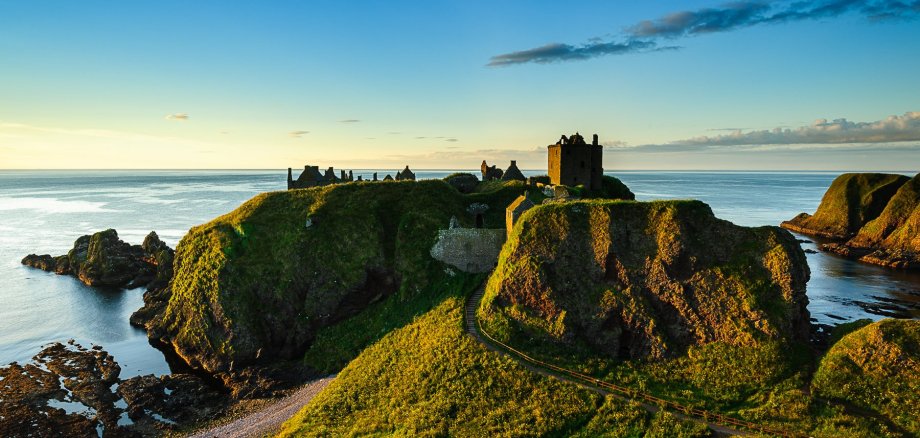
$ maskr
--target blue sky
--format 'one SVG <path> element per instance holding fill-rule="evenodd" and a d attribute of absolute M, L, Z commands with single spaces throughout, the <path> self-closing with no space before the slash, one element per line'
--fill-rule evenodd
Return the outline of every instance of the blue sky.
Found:
<path fill-rule="evenodd" d="M 525 168 L 545 168 L 545 146 L 566 132 L 597 133 L 608 148 L 604 166 L 609 169 L 747 169 L 918 170 L 920 143 L 920 3 L 839 1 L 829 2 L 735 2 L 596 1 L 588 2 L 322 2 L 57 2 L 0 0 L 0 168 L 285 168 L 307 164 L 342 167 L 475 168 L 483 158 L 503 164 L 514 158 Z M 597 48 L 639 41 L 648 49 L 596 56 Z M 584 59 L 532 57 L 532 53 L 557 53 L 589 53 Z M 832 14 L 815 10 L 822 6 L 836 7 Z M 899 17 L 880 17 L 895 8 Z"/>

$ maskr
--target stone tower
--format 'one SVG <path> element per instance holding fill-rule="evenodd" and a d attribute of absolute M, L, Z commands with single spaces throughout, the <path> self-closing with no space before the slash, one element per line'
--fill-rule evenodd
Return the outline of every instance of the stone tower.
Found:
<path fill-rule="evenodd" d="M 594 134 L 592 144 L 588 145 L 580 134 L 576 133 L 570 137 L 563 135 L 557 143 L 548 146 L 548 168 L 551 184 L 557 185 L 576 186 L 581 185 L 590 190 L 597 190 L 601 188 L 603 175 L 602 160 L 603 146 L 598 144 L 598 136 Z"/>

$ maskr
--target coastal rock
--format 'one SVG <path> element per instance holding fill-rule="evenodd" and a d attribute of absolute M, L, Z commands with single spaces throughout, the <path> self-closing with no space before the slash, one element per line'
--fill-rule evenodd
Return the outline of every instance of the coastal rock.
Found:
<path fill-rule="evenodd" d="M 901 186 L 910 179 L 902 175 L 877 173 L 846 173 L 837 177 L 824 195 L 818 208 L 814 214 L 801 213 L 794 218 L 781 224 L 782 227 L 799 233 L 843 241 L 852 237 L 866 224 L 880 215 L 885 207 Z"/>
<path fill-rule="evenodd" d="M 864 262 L 892 268 L 911 269 L 920 269 L 920 174 L 912 178 L 896 175 L 889 175 L 890 184 L 877 192 L 890 191 L 890 186 L 902 181 L 892 196 L 877 195 L 871 203 L 874 205 L 884 199 L 885 203 L 879 213 L 866 222 L 861 224 L 852 237 L 842 242 L 833 242 L 820 245 L 821 249 L 849 258 Z M 795 224 L 784 221 L 783 226 L 795 231 L 806 232 L 797 225 L 803 222 L 794 220 Z M 823 200 L 819 212 L 823 209 L 828 217 L 833 215 L 833 209 L 840 206 L 828 207 Z M 862 179 L 873 179 L 880 180 L 879 174 L 870 174 Z M 824 198 L 827 199 L 834 188 L 833 184 Z M 844 215 L 839 211 L 838 216 Z"/>
<path fill-rule="evenodd" d="M 909 436 L 920 436 L 920 418 L 918 410 L 920 406 L 920 321 L 885 319 L 865 326 L 845 335 L 831 347 L 822 360 L 814 376 L 812 386 L 816 392 L 822 396 L 846 401 L 862 408 L 880 413 L 889 418 Z"/>
<path fill-rule="evenodd" d="M 82 236 L 76 240 L 72 249 L 65 255 L 54 257 L 47 255 L 30 254 L 22 260 L 22 264 L 62 275 L 73 275 L 89 286 L 127 287 L 128 288 L 139 287 L 152 282 L 156 282 L 156 287 L 164 287 L 171 277 L 173 251 L 160 240 L 154 231 L 145 238 L 144 245 L 131 245 L 119 239 L 116 230 L 109 229 L 92 235 Z"/>
<path fill-rule="evenodd" d="M 14 363 L 0 369 L 0 437 L 51 436 L 97 437 L 100 430 L 103 436 L 161 436 L 164 430 L 212 419 L 224 411 L 227 404 L 227 397 L 218 390 L 206 385 L 200 378 L 185 374 L 168 375 L 160 378 L 151 375 L 119 380 L 121 369 L 113 357 L 100 347 L 85 348 L 71 341 L 67 344 L 55 343 L 46 347 L 26 365 Z M 125 411 L 132 422 L 123 422 Z M 126 410 L 118 406 L 123 398 Z"/>
<path fill-rule="evenodd" d="M 657 359 L 683 354 L 691 347 L 717 342 L 733 346 L 755 346 L 767 340 L 805 342 L 809 339 L 809 316 L 805 286 L 810 274 L 803 252 L 791 234 L 776 227 L 746 228 L 715 218 L 707 205 L 698 201 L 637 202 L 580 201 L 539 205 L 522 218 L 502 250 L 499 265 L 489 279 L 480 315 L 485 324 L 522 338 L 564 345 L 586 344 L 608 356 L 624 359 Z"/>

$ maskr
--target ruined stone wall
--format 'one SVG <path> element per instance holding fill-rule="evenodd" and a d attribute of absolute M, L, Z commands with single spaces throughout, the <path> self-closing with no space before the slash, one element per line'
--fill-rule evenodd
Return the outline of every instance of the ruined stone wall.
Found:
<path fill-rule="evenodd" d="M 453 228 L 439 231 L 438 239 L 430 252 L 433 258 L 453 266 L 462 271 L 474 273 L 487 272 L 493 269 L 496 264 L 505 239 L 505 229 Z"/>

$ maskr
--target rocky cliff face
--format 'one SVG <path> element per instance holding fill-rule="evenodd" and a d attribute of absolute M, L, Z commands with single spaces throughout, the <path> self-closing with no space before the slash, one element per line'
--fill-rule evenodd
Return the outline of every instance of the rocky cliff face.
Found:
<path fill-rule="evenodd" d="M 901 175 L 888 175 L 884 178 L 875 174 L 858 174 L 862 178 L 846 177 L 852 173 L 837 178 L 849 181 L 878 181 L 877 188 L 873 193 L 871 205 L 883 204 L 881 208 L 874 207 L 865 210 L 863 217 L 869 219 L 863 223 L 853 232 L 833 236 L 849 240 L 821 245 L 822 249 L 865 262 L 896 268 L 920 268 L 920 174 L 910 179 Z M 840 221 L 853 204 L 827 203 L 823 200 L 818 212 L 823 211 L 828 221 L 836 219 Z M 796 220 L 804 214 L 791 221 L 782 223 L 784 227 L 807 234 L 824 235 L 811 228 L 798 227 L 804 222 Z M 836 180 L 823 199 L 837 197 L 831 193 L 838 191 Z M 898 189 L 889 196 L 882 196 L 887 194 L 896 183 Z M 880 181 L 890 181 L 882 186 Z M 878 210 L 878 214 L 869 214 Z"/>
<path fill-rule="evenodd" d="M 901 175 L 874 173 L 846 173 L 836 178 L 823 197 L 819 206 L 814 215 L 803 213 L 788 221 L 782 222 L 782 227 L 805 234 L 840 240 L 848 239 L 854 236 L 865 224 L 879 216 L 894 194 L 910 178 Z"/>
<path fill-rule="evenodd" d="M 22 264 L 62 275 L 73 275 L 89 286 L 125 287 L 130 288 L 144 286 L 153 281 L 157 287 L 165 286 L 171 276 L 173 251 L 152 232 L 145 238 L 143 245 L 131 245 L 119 239 L 117 232 L 113 228 L 95 234 L 82 236 L 75 241 L 74 246 L 66 255 L 56 256 L 31 254 L 22 259 Z"/>
<path fill-rule="evenodd" d="M 489 280 L 480 315 L 489 327 L 506 327 L 508 331 L 563 345 L 580 343 L 613 357 L 626 359 L 671 357 L 685 352 L 688 347 L 717 341 L 732 345 L 756 345 L 763 340 L 807 340 L 809 328 L 805 286 L 810 274 L 803 253 L 790 233 L 775 227 L 745 228 L 715 218 L 707 205 L 699 201 L 637 202 L 596 201 L 543 205 L 526 213 L 503 249 L 498 267 Z"/>
<path fill-rule="evenodd" d="M 488 193 L 462 194 L 443 181 L 345 183 L 328 187 L 268 193 L 257 196 L 233 212 L 190 230 L 177 247 L 174 277 L 165 309 L 145 324 L 151 337 L 171 345 L 190 366 L 214 373 L 226 373 L 250 365 L 301 357 L 320 329 L 334 324 L 393 294 L 396 300 L 416 293 L 448 276 L 443 265 L 428 254 L 439 232 L 455 215 L 469 228 L 475 219 L 465 209 L 475 202 L 490 206 L 484 216 L 485 227 L 500 227 L 505 206 L 525 188 L 521 183 L 500 184 Z"/>

